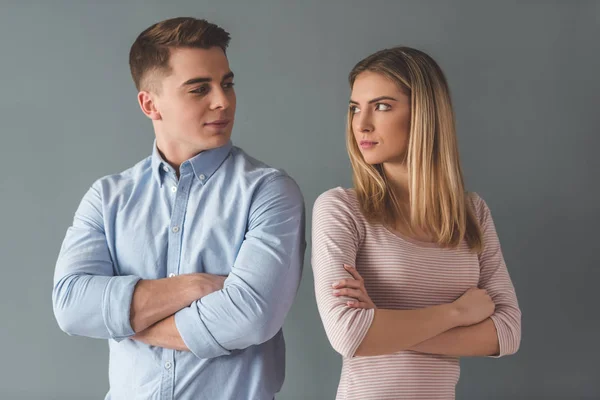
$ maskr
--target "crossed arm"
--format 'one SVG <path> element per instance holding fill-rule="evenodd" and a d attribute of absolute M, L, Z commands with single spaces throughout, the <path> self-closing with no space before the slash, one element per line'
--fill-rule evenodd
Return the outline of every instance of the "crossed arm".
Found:
<path fill-rule="evenodd" d="M 135 288 L 131 304 L 130 321 L 133 329 L 136 333 L 132 339 L 154 346 L 184 351 L 189 351 L 180 334 L 175 324 L 174 314 L 184 308 L 189 306 L 195 301 L 207 295 L 223 288 L 225 277 L 201 273 L 197 273 L 154 280 L 140 280 Z"/>
<path fill-rule="evenodd" d="M 343 265 L 354 265 L 359 244 L 360 231 L 352 216 L 357 213 L 339 193 L 330 192 L 320 197 L 315 204 L 313 211 L 313 248 L 312 259 L 318 308 L 328 337 L 334 349 L 345 357 L 384 355 L 406 350 L 453 356 L 501 356 L 511 354 L 518 350 L 521 332 L 521 313 L 518 307 L 516 296 L 503 259 L 495 229 L 486 205 L 481 199 L 477 210 L 486 247 L 479 258 L 481 272 L 479 286 L 489 297 L 495 306 L 487 315 L 475 312 L 478 301 L 472 298 L 469 307 L 459 307 L 454 303 L 413 310 L 386 310 L 366 306 L 365 298 L 359 300 L 358 295 L 345 292 L 334 294 L 332 284 L 339 281 L 360 281 L 360 275 L 353 276 Z M 338 288 L 352 287 L 345 285 Z"/>
<path fill-rule="evenodd" d="M 248 230 L 227 280 L 207 274 L 193 274 L 153 280 L 143 280 L 136 276 L 115 276 L 105 236 L 100 190 L 93 186 L 83 199 L 64 240 L 56 267 L 53 292 L 53 308 L 60 327 L 69 334 L 120 341 L 128 338 L 163 347 L 192 351 L 198 358 L 210 358 L 229 354 L 232 349 L 242 349 L 268 340 L 278 332 L 291 305 L 300 280 L 305 245 L 304 238 L 304 205 L 298 186 L 289 177 L 279 176 L 263 184 L 263 188 L 256 193 L 249 215 Z"/>
<path fill-rule="evenodd" d="M 344 266 L 352 278 L 340 280 L 335 286 L 334 296 L 344 296 L 354 299 L 346 301 L 348 307 L 360 309 L 375 309 L 373 322 L 356 351 L 355 356 L 364 356 L 388 354 L 403 350 L 410 350 L 425 353 L 455 356 L 489 356 L 498 355 L 500 350 L 498 336 L 494 323 L 489 317 L 494 311 L 494 305 L 486 290 L 471 289 L 453 303 L 413 310 L 394 310 L 378 309 L 371 300 L 365 288 L 363 279 L 354 267 Z"/>

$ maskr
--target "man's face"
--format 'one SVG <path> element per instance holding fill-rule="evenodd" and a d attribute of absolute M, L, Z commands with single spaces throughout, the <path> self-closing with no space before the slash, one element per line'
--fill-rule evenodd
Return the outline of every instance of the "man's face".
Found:
<path fill-rule="evenodd" d="M 223 146 L 229 141 L 233 125 L 236 105 L 236 97 L 233 85 L 233 74 L 230 69 L 227 57 L 221 48 L 213 47 L 208 49 L 186 48 L 172 49 L 169 64 L 172 71 L 167 77 L 157 77 L 158 93 L 152 94 L 153 102 L 159 117 L 156 121 L 155 127 L 158 145 L 194 153 Z"/>

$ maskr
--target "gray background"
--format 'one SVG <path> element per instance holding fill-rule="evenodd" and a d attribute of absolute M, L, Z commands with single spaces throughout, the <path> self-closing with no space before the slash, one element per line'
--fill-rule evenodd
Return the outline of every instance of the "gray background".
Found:
<path fill-rule="evenodd" d="M 254 156 L 289 172 L 303 189 L 309 218 L 315 198 L 328 188 L 352 184 L 344 143 L 344 120 L 348 94 L 346 75 L 359 59 L 381 48 L 402 44 L 427 50 L 444 68 L 453 92 L 462 160 L 468 188 L 481 194 L 491 207 L 523 313 L 523 341 L 518 355 L 502 359 L 464 359 L 458 399 L 600 399 L 599 345 L 600 327 L 596 289 L 600 277 L 598 244 L 599 140 L 600 2 L 585 1 L 565 2 L 367 1 L 230 2 L 226 1 L 125 1 L 103 2 L 50 1 L 37 3 L 26 1 L 0 2 L 0 167 L 2 195 L 0 245 L 3 266 L 0 287 L 1 332 L 0 399 L 102 399 L 107 389 L 107 345 L 105 341 L 69 337 L 58 329 L 51 310 L 51 292 L 54 264 L 64 233 L 83 194 L 96 178 L 128 168 L 151 152 L 152 126 L 139 110 L 127 63 L 128 49 L 139 32 L 158 20 L 176 16 L 206 17 L 231 31 L 230 63 L 236 74 L 238 109 L 233 141 Z M 287 377 L 280 399 L 333 399 L 342 360 L 329 346 L 315 307 L 309 246 L 301 291 L 284 327 L 288 346 Z"/>

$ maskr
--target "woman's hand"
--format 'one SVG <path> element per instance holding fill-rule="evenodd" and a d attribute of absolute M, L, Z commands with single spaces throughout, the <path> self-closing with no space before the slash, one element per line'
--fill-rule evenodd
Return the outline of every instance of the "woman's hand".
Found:
<path fill-rule="evenodd" d="M 333 284 L 333 296 L 344 296 L 354 298 L 346 303 L 349 307 L 365 309 L 377 308 L 369 296 L 365 288 L 363 279 L 354 267 L 348 265 L 344 265 L 344 269 L 352 275 L 352 278 L 343 279 Z"/>
<path fill-rule="evenodd" d="M 481 322 L 491 316 L 495 310 L 495 304 L 485 289 L 470 288 L 459 298 L 452 303 L 457 311 L 460 326 L 469 326 Z"/>

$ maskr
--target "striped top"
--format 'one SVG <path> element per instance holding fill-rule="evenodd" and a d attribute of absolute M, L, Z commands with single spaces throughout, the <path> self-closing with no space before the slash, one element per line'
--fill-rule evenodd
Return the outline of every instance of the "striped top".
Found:
<path fill-rule="evenodd" d="M 344 303 L 350 298 L 333 296 L 331 283 L 351 276 L 343 268 L 343 264 L 354 265 L 363 278 L 367 292 L 379 309 L 414 309 L 449 303 L 457 299 L 468 289 L 476 286 L 486 289 L 496 305 L 495 313 L 491 316 L 497 330 L 501 356 L 514 353 L 518 349 L 521 335 L 521 315 L 514 289 L 506 267 L 493 221 L 486 203 L 476 193 L 470 196 L 483 233 L 484 250 L 480 255 L 472 253 L 464 240 L 457 249 L 445 249 L 433 243 L 420 242 L 391 231 L 383 226 L 368 223 L 362 215 L 354 190 L 335 188 L 324 193 L 317 200 L 313 208 L 312 260 L 318 309 L 328 338 L 334 349 L 343 356 L 343 365 L 337 395 L 337 400 L 432 399 L 453 399 L 460 372 L 459 357 L 435 355 L 406 351 L 381 356 L 353 357 L 373 321 L 374 309 L 352 309 Z"/>

